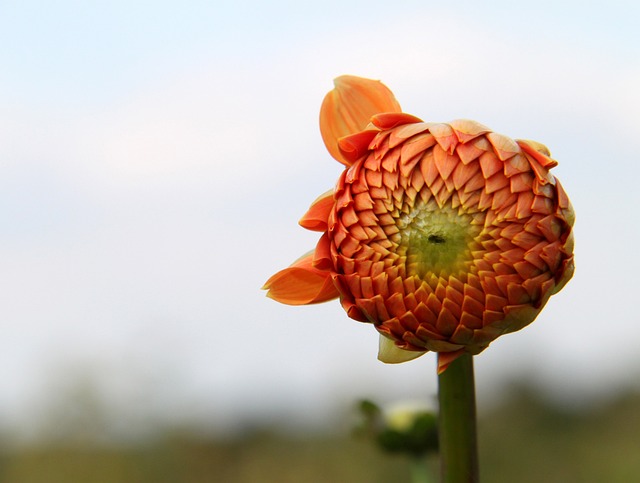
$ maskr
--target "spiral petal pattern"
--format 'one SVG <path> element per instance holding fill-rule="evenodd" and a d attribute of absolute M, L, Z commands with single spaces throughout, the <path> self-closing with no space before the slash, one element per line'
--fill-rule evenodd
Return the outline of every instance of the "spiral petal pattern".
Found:
<path fill-rule="evenodd" d="M 371 122 L 380 130 L 367 147 L 367 154 L 342 173 L 334 194 L 335 203 L 327 221 L 332 269 L 344 305 L 356 319 L 372 322 L 380 332 L 404 350 L 478 353 L 499 335 L 520 329 L 532 321 L 551 295 L 566 282 L 573 272 L 571 225 L 573 210 L 560 184 L 548 171 L 557 164 L 541 145 L 502 136 L 473 121 L 459 120 L 448 123 L 402 122 L 409 120 L 398 115 L 386 115 L 383 123 L 375 115 Z"/>

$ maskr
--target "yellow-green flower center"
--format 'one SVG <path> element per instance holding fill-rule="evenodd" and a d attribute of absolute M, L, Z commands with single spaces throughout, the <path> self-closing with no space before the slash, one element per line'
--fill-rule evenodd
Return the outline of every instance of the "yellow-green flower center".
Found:
<path fill-rule="evenodd" d="M 398 234 L 398 249 L 401 255 L 406 256 L 407 275 L 415 275 L 423 279 L 429 274 L 441 277 L 458 276 L 467 273 L 469 267 L 473 261 L 472 251 L 474 240 L 482 229 L 481 225 L 473 223 L 473 217 L 450 206 L 439 207 L 434 201 L 418 205 L 411 211 L 397 219 Z"/>

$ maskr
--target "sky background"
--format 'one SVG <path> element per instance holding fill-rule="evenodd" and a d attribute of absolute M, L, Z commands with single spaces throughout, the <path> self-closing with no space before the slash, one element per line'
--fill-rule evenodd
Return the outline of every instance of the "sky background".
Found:
<path fill-rule="evenodd" d="M 499 339 L 475 360 L 480 402 L 499 398 L 499 388 L 515 380 L 538 384 L 555 397 L 573 404 L 600 399 L 622 388 L 640 386 L 640 314 L 638 310 L 640 167 L 637 144 L 640 137 L 640 5 L 630 1 L 596 2 L 429 2 L 327 1 L 320 3 L 276 1 L 1 1 L 0 9 L 0 428 L 25 433 L 70 404 L 69 395 L 90 391 L 125 430 L 131 421 L 197 422 L 221 431 L 268 422 L 319 425 L 335 411 L 365 396 L 385 401 L 434 397 L 436 389 L 435 356 L 429 355 L 407 364 L 389 367 L 376 360 L 378 335 L 372 327 L 348 319 L 337 303 L 292 308 L 269 301 L 259 289 L 268 277 L 316 245 L 317 236 L 296 224 L 314 198 L 332 187 L 342 168 L 326 153 L 317 127 L 320 103 L 337 75 L 351 74 L 380 79 L 395 92 L 405 111 L 432 122 L 471 117 L 505 135 L 544 142 L 560 164 L 555 170 L 576 210 L 576 276 L 528 329 Z"/>

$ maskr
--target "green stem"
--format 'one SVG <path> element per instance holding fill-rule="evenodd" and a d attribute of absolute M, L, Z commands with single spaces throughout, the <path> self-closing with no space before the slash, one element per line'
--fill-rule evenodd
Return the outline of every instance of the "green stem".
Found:
<path fill-rule="evenodd" d="M 475 391 L 472 355 L 464 354 L 453 361 L 445 371 L 438 376 L 439 394 L 439 447 L 441 463 L 441 483 L 470 483 L 479 481 L 477 446 Z"/>

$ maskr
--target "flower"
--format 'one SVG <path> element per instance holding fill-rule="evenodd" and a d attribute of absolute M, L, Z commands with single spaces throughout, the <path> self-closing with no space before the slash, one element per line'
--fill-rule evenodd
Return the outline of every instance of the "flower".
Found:
<path fill-rule="evenodd" d="M 333 189 L 317 198 L 300 221 L 301 227 L 322 233 L 315 249 L 271 277 L 264 286 L 269 297 L 290 305 L 319 303 L 339 297 L 349 318 L 373 324 L 380 334 L 379 359 L 390 363 L 409 361 L 429 351 L 437 351 L 439 373 L 462 353 L 478 354 L 500 335 L 519 330 L 533 321 L 551 296 L 560 290 L 573 275 L 573 208 L 559 181 L 548 171 L 557 164 L 543 144 L 526 140 L 513 140 L 471 120 L 455 120 L 448 123 L 431 123 L 402 112 L 393 95 L 381 82 L 350 76 L 341 76 L 322 104 L 320 122 L 323 139 L 331 155 L 346 166 Z"/>

